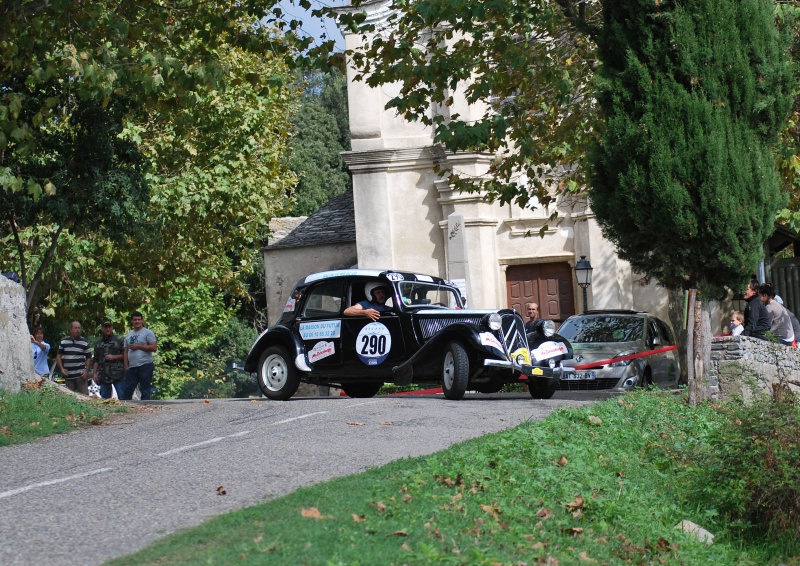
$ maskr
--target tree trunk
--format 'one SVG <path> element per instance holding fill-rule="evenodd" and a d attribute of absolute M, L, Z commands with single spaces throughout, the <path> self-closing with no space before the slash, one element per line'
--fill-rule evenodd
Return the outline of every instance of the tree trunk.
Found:
<path fill-rule="evenodd" d="M 692 406 L 709 397 L 709 390 L 706 375 L 710 366 L 712 334 L 710 316 L 710 303 L 695 300 L 697 292 L 693 289 L 690 293 L 690 311 L 692 324 L 690 324 L 691 344 L 691 362 L 687 368 L 691 374 L 691 378 L 689 382 L 689 401 Z"/>
<path fill-rule="evenodd" d="M 668 313 L 669 320 L 675 335 L 675 342 L 678 347 L 678 358 L 680 362 L 680 378 L 679 383 L 682 385 L 688 385 L 687 370 L 688 364 L 687 343 L 687 331 L 684 325 L 685 308 L 684 301 L 684 290 L 668 289 L 669 302 Z"/>
<path fill-rule="evenodd" d="M 695 392 L 696 392 L 695 384 L 696 380 L 695 378 L 694 351 L 694 332 L 695 328 L 694 319 L 695 301 L 697 290 L 691 288 L 688 292 L 688 311 L 686 314 L 687 319 L 686 340 L 686 359 L 685 357 L 686 366 L 687 384 L 689 388 L 689 401 L 692 405 L 696 404 Z"/>

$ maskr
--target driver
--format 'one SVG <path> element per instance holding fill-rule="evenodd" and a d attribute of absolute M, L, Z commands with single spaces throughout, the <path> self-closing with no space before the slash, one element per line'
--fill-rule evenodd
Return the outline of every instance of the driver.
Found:
<path fill-rule="evenodd" d="M 382 283 L 378 282 L 370 282 L 365 285 L 365 294 L 369 299 L 357 303 L 345 309 L 344 315 L 349 316 L 365 316 L 374 321 L 378 321 L 381 312 L 392 311 L 391 307 L 385 305 L 387 299 L 390 295 L 390 291 L 388 287 Z"/>

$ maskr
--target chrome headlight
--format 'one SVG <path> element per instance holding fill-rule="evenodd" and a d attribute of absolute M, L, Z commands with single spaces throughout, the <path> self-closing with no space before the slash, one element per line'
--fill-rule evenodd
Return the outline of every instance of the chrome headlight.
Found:
<path fill-rule="evenodd" d="M 609 365 L 612 367 L 620 367 L 627 366 L 634 360 L 624 360 L 622 361 L 613 362 Z M 621 351 L 613 357 L 616 358 L 635 354 L 638 352 L 632 349 L 631 350 Z"/>
<path fill-rule="evenodd" d="M 555 333 L 555 325 L 554 321 L 550 320 L 545 320 L 543 324 L 542 330 L 543 334 L 547 337 L 552 337 Z"/>
<path fill-rule="evenodd" d="M 502 327 L 502 316 L 496 313 L 494 313 L 488 316 L 488 324 L 489 328 L 493 331 L 499 331 Z"/>

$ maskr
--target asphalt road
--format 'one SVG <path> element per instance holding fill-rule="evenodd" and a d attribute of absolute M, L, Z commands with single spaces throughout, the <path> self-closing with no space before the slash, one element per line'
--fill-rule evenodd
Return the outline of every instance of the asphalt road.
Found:
<path fill-rule="evenodd" d="M 135 551 L 176 530 L 198 524 L 215 515 L 263 501 L 330 478 L 357 473 L 399 458 L 431 454 L 458 442 L 542 418 L 559 406 L 574 406 L 591 402 L 596 396 L 558 392 L 550 401 L 533 400 L 526 394 L 469 395 L 458 403 L 431 396 L 379 397 L 368 399 L 332 398 L 297 398 L 287 402 L 253 400 L 173 401 L 149 406 L 149 411 L 121 417 L 112 424 L 52 437 L 30 444 L 0 448 L 0 565 L 92 565 Z M 221 485 L 228 494 L 217 494 Z"/>

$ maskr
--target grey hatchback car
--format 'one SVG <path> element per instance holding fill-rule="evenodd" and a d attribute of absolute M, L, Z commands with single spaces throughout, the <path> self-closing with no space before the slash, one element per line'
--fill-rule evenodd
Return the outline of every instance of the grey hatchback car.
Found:
<path fill-rule="evenodd" d="M 570 316 L 561 326 L 557 332 L 572 343 L 577 372 L 561 375 L 559 390 L 627 390 L 637 386 L 655 384 L 663 387 L 676 386 L 680 378 L 679 359 L 671 329 L 665 322 L 648 313 L 622 310 L 601 310 Z M 600 362 L 595 366 L 590 366 L 594 362 Z"/>

